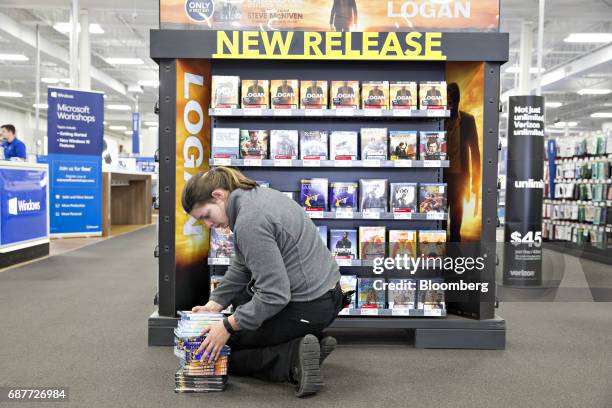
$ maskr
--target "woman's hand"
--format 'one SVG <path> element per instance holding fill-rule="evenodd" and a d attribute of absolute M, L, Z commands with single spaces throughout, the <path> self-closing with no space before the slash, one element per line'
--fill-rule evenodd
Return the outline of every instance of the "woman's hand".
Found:
<path fill-rule="evenodd" d="M 219 304 L 213 301 L 208 301 L 206 305 L 202 306 L 196 306 L 192 308 L 192 312 L 197 313 L 203 313 L 207 312 L 218 313 L 222 311 L 223 309 L 222 305 Z"/>
<path fill-rule="evenodd" d="M 194 355 L 197 355 L 203 352 L 202 356 L 199 361 L 203 362 L 208 356 L 208 362 L 216 361 L 223 347 L 227 342 L 230 337 L 230 333 L 226 330 L 222 321 L 220 321 L 215 324 L 203 330 L 201 334 L 208 334 Z"/>

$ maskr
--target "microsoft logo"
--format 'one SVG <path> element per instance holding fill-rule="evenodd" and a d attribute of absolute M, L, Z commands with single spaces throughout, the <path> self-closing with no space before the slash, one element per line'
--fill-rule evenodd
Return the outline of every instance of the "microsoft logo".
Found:
<path fill-rule="evenodd" d="M 8 213 L 12 215 L 17 215 L 18 213 L 18 201 L 16 197 L 8 200 Z"/>

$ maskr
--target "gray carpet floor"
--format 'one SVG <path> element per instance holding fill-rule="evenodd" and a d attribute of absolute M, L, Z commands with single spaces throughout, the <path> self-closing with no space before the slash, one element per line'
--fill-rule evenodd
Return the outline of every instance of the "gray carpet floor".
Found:
<path fill-rule="evenodd" d="M 156 262 L 152 256 L 155 239 L 155 227 L 144 229 L 18 268 L 0 273 L 0 386 L 63 386 L 69 388 L 70 400 L 66 403 L 7 403 L 2 406 L 139 407 L 330 407 L 543 407 L 612 407 L 612 303 L 574 302 L 502 303 L 498 313 L 508 321 L 507 349 L 502 351 L 456 350 L 421 350 L 413 348 L 411 338 L 402 333 L 341 334 L 339 347 L 324 365 L 325 390 L 313 398 L 297 401 L 290 386 L 282 384 L 269 384 L 253 379 L 233 378 L 227 391 L 220 394 L 178 395 L 173 392 L 173 376 L 178 363 L 170 348 L 147 348 L 147 318 L 153 310 L 152 300 L 155 292 Z"/>

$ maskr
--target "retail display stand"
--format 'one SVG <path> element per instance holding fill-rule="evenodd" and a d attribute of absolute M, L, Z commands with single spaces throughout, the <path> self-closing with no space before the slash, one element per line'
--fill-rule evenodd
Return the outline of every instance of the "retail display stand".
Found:
<path fill-rule="evenodd" d="M 305 32 L 274 32 L 284 38 L 290 34 L 295 42 L 283 51 L 258 45 L 232 47 L 231 39 L 239 40 L 244 32 L 196 30 L 151 30 L 151 56 L 160 64 L 160 142 L 159 310 L 149 318 L 149 345 L 170 345 L 177 320 L 176 312 L 205 302 L 208 297 L 210 275 L 223 273 L 227 260 L 205 259 L 208 252 L 208 232 L 181 213 L 180 196 L 184 182 L 190 175 L 217 165 L 231 165 L 239 168 L 251 179 L 268 181 L 272 187 L 281 191 L 299 191 L 300 179 L 322 177 L 334 181 L 356 181 L 362 178 L 383 178 L 391 182 L 442 182 L 449 161 L 413 160 L 408 168 L 389 161 L 354 160 L 349 165 L 333 160 L 321 161 L 315 168 L 299 160 L 285 161 L 264 160 L 255 164 L 238 159 L 219 161 L 210 157 L 210 135 L 213 128 L 325 130 L 354 130 L 370 127 L 384 127 L 390 130 L 442 131 L 448 111 L 425 112 L 397 115 L 391 109 L 374 114 L 360 110 L 350 112 L 328 109 L 318 116 L 312 116 L 299 109 L 277 114 L 273 110 L 209 109 L 211 75 L 226 75 L 252 79 L 272 79 L 327 80 L 444 81 L 447 64 L 462 62 L 482 62 L 483 81 L 482 120 L 482 220 L 480 238 L 486 262 L 479 278 L 493 282 L 495 273 L 495 248 L 499 86 L 499 69 L 508 58 L 508 35 L 501 33 L 418 33 L 423 38 L 433 36 L 439 40 L 437 52 L 424 48 L 421 55 L 408 57 L 401 54 L 362 58 L 353 50 L 363 48 L 362 33 L 344 33 L 353 39 L 351 53 L 342 44 L 333 52 L 310 56 L 306 62 L 300 44 Z M 503 349 L 505 345 L 505 321 L 495 315 L 494 300 L 490 294 L 485 298 L 475 294 L 465 302 L 448 303 L 442 317 L 425 317 L 419 309 L 404 316 L 393 316 L 390 310 L 380 310 L 376 316 L 355 311 L 336 320 L 331 328 L 378 329 L 382 328 L 415 329 L 415 346 L 423 348 L 462 348 Z M 312 221 L 330 228 L 356 228 L 361 225 L 417 230 L 446 229 L 447 216 L 431 218 L 424 214 L 416 214 L 409 220 L 397 218 L 391 213 L 384 213 L 377 219 L 366 219 L 361 212 L 346 217 L 326 212 Z M 341 272 L 362 277 L 375 277 L 370 264 L 356 260 L 340 264 Z M 381 51 L 386 37 L 397 33 L 372 33 L 381 38 L 369 50 Z M 385 277 L 403 277 L 393 271 Z"/>

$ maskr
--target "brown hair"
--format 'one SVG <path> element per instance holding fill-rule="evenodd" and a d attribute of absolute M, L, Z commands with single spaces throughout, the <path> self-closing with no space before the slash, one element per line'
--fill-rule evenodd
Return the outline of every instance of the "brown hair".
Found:
<path fill-rule="evenodd" d="M 212 199 L 212 192 L 217 189 L 222 189 L 231 192 L 239 188 L 249 190 L 257 187 L 257 183 L 243 175 L 241 172 L 233 168 L 225 167 L 217 167 L 205 172 L 201 172 L 191 177 L 188 181 L 183 189 L 181 203 L 184 210 L 189 214 L 196 205 L 206 203 Z"/>

